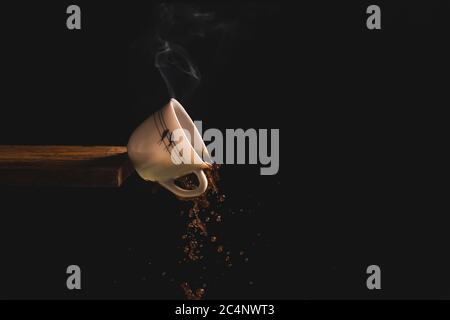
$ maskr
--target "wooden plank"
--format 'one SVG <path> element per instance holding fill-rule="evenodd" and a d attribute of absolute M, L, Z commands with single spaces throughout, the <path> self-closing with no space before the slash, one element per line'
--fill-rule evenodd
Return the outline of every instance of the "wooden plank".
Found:
<path fill-rule="evenodd" d="M 0 185 L 9 186 L 50 186 L 73 187 L 120 187 L 124 181 L 134 170 L 128 158 L 126 147 L 120 146 L 36 146 L 14 145 L 1 145 L 0 150 Z"/>

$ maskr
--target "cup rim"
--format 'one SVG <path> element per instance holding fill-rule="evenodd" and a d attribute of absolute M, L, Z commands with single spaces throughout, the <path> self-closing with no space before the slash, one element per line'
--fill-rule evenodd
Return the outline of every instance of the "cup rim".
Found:
<path fill-rule="evenodd" d="M 192 144 L 190 139 L 186 135 L 184 130 L 185 130 L 181 124 L 178 118 L 175 108 L 182 113 L 185 118 L 192 123 L 192 125 L 195 131 L 200 137 L 200 141 L 202 149 L 205 150 L 207 158 L 211 159 L 210 155 L 204 142 L 195 124 L 192 119 L 181 104 L 181 103 L 174 98 L 171 98 L 168 104 L 171 114 L 175 120 L 178 127 L 179 128 L 183 129 L 182 132 L 183 136 L 189 144 L 191 148 L 195 153 L 197 157 L 201 160 L 201 164 L 205 164 L 210 165 L 212 161 L 208 162 L 200 155 Z"/>

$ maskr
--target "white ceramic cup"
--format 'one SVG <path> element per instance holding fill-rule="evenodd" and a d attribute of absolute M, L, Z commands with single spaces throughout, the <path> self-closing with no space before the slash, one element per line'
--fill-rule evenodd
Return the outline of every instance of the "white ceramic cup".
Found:
<path fill-rule="evenodd" d="M 148 118 L 132 133 L 127 146 L 129 157 L 138 173 L 143 179 L 157 182 L 176 195 L 185 198 L 195 197 L 204 193 L 209 183 L 203 169 L 210 168 L 211 159 L 204 143 L 194 123 L 181 104 L 173 98 L 169 103 Z M 199 184 L 197 188 L 193 190 L 183 189 L 175 184 L 175 179 L 193 173 L 198 177 Z M 179 157 L 180 150 L 189 151 L 190 157 Z M 177 141 L 173 140 L 173 132 L 177 133 Z"/>

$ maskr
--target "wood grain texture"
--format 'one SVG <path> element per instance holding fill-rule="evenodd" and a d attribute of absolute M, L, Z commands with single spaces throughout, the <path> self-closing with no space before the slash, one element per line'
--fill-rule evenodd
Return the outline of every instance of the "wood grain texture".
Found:
<path fill-rule="evenodd" d="M 0 149 L 0 185 L 9 186 L 50 186 L 73 187 L 120 187 L 124 181 L 134 170 L 128 158 L 126 147 L 118 146 L 36 146 L 2 145 Z"/>

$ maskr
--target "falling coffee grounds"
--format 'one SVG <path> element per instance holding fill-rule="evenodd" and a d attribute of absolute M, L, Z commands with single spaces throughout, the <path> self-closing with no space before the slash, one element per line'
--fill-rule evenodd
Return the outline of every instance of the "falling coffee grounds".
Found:
<path fill-rule="evenodd" d="M 225 200 L 225 195 L 220 192 L 217 184 L 220 179 L 219 172 L 220 166 L 214 163 L 209 170 L 204 170 L 208 180 L 208 187 L 205 193 L 198 197 L 189 199 L 181 198 L 178 199 L 186 201 L 188 207 L 181 212 L 184 216 L 187 212 L 187 221 L 185 233 L 180 237 L 184 241 L 183 248 L 184 255 L 181 262 L 186 263 L 198 262 L 204 258 L 203 250 L 205 249 L 205 243 L 212 245 L 216 252 L 220 254 L 224 251 L 224 247 L 220 242 L 219 237 L 214 234 L 209 236 L 208 226 L 222 222 L 222 218 L 218 211 L 220 206 Z M 187 299 L 200 299 L 204 296 L 206 284 L 203 284 L 203 288 L 199 288 L 194 292 L 185 281 L 180 285 Z M 180 187 L 187 189 L 195 189 L 198 183 L 197 177 L 193 174 L 178 178 L 176 182 Z M 224 262 L 231 267 L 230 256 L 228 253 L 224 258 Z"/>
<path fill-rule="evenodd" d="M 234 268 L 233 259 L 239 259 L 235 261 L 240 266 L 240 262 L 248 263 L 247 253 L 240 249 L 232 259 L 232 253 L 228 246 L 233 244 L 228 243 L 223 233 L 226 229 L 223 223 L 225 211 L 233 215 L 236 211 L 225 206 L 226 196 L 219 189 L 218 184 L 220 180 L 219 171 L 221 166 L 214 164 L 204 171 L 208 180 L 208 188 L 201 196 L 193 198 L 184 198 L 176 197 L 180 200 L 180 216 L 185 224 L 182 228 L 180 249 L 181 255 L 178 261 L 178 275 L 169 281 L 178 282 L 182 292 L 187 300 L 199 300 L 205 298 L 208 280 L 211 276 L 211 269 L 216 276 L 224 276 L 226 269 Z M 195 173 L 178 178 L 175 182 L 179 187 L 186 189 L 196 189 L 199 183 Z M 238 211 L 243 213 L 243 208 Z M 218 266 L 222 271 L 216 269 Z"/>

